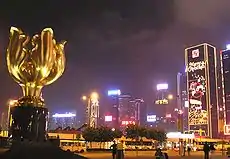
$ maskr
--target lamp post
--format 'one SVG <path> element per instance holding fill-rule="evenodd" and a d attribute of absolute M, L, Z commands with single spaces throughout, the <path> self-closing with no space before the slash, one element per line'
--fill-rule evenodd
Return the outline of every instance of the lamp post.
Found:
<path fill-rule="evenodd" d="M 11 116 L 10 113 L 11 115 L 10 111 L 11 113 L 11 108 L 15 106 L 16 106 L 16 105 L 18 101 L 19 100 L 11 99 L 8 101 L 8 109 L 7 120 L 8 126 L 7 124 L 8 130 L 11 125 Z"/>

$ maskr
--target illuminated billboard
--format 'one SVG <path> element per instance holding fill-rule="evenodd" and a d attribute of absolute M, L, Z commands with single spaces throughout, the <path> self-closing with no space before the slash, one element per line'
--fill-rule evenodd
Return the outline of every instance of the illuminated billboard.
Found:
<path fill-rule="evenodd" d="M 168 88 L 168 84 L 167 83 L 163 83 L 161 84 L 157 84 L 157 90 L 167 90 Z"/>
<path fill-rule="evenodd" d="M 123 126 L 128 125 L 135 125 L 135 121 L 121 121 L 121 125 Z"/>
<path fill-rule="evenodd" d="M 117 90 L 109 90 L 108 92 L 108 96 L 117 96 L 121 95 L 121 91 L 119 89 Z"/>
<path fill-rule="evenodd" d="M 189 48 L 185 49 L 185 58 L 187 78 L 188 106 L 188 119 L 189 129 L 192 130 L 201 129 L 205 131 L 208 135 L 212 136 L 211 132 L 213 127 L 211 125 L 212 121 L 211 116 L 218 112 L 210 112 L 210 105 L 217 106 L 217 97 L 216 90 L 217 86 L 216 79 L 216 69 L 215 65 L 216 56 L 215 47 L 208 44 L 202 44 Z"/>
<path fill-rule="evenodd" d="M 56 114 L 52 115 L 52 117 L 57 118 L 69 118 L 74 117 L 77 115 L 73 113 L 67 113 L 63 114 L 55 113 Z"/>
<path fill-rule="evenodd" d="M 147 122 L 156 122 L 156 115 L 147 115 Z"/>
<path fill-rule="evenodd" d="M 107 122 L 111 122 L 113 118 L 111 117 L 113 116 L 105 116 L 105 121 Z"/>
<path fill-rule="evenodd" d="M 169 103 L 170 102 L 166 99 L 159 100 L 161 99 L 157 100 L 156 99 L 155 104 L 160 105 L 168 105 Z"/>

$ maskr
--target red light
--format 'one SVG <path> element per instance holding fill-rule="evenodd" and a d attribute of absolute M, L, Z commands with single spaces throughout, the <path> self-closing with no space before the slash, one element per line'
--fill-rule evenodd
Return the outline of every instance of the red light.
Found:
<path fill-rule="evenodd" d="M 122 120 L 121 125 L 135 125 L 135 122 L 133 121 L 123 121 Z"/>

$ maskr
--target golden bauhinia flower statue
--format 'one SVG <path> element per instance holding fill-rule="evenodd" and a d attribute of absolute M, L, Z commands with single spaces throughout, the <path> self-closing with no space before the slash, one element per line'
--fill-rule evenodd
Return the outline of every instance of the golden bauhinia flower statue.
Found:
<path fill-rule="evenodd" d="M 15 27 L 11 27 L 10 32 L 9 40 L 9 44 L 7 50 L 7 62 L 8 70 L 10 74 L 17 83 L 22 87 L 23 93 L 23 97 L 19 99 L 17 104 L 11 110 L 10 116 L 11 120 L 10 125 L 10 131 L 9 135 L 12 135 L 15 140 L 20 138 L 32 140 L 43 140 L 45 135 L 46 124 L 46 120 L 48 112 L 47 108 L 45 108 L 44 102 L 41 95 L 41 91 L 43 87 L 52 83 L 58 79 L 63 73 L 65 68 L 65 59 L 64 48 L 66 41 L 59 43 L 54 39 L 53 30 L 50 28 L 43 29 L 40 35 L 38 33 L 31 38 L 27 35 L 21 30 Z"/>

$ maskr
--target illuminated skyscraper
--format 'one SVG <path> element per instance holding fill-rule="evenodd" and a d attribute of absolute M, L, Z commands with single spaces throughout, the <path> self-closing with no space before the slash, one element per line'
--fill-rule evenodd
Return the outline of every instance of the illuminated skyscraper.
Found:
<path fill-rule="evenodd" d="M 223 107 L 222 112 L 223 110 L 223 116 L 224 124 L 226 125 L 230 125 L 230 50 L 228 49 L 226 50 L 221 52 L 221 65 L 222 81 L 222 85 L 223 95 L 222 93 L 223 101 Z"/>
<path fill-rule="evenodd" d="M 206 133 L 204 135 L 212 137 L 217 137 L 219 132 L 219 125 L 218 121 L 219 117 L 218 92 L 217 77 L 217 61 L 216 48 L 209 44 L 205 43 L 185 49 L 185 60 L 187 76 L 187 89 L 189 102 L 188 115 L 188 120 L 189 130 L 201 130 Z"/>
<path fill-rule="evenodd" d="M 119 120 L 119 124 L 124 126 L 130 124 L 135 123 L 135 110 L 136 112 L 135 104 L 129 101 L 131 101 L 131 96 L 129 95 L 120 95 L 119 98 L 119 106 L 118 110 L 119 118 L 118 116 Z"/>

